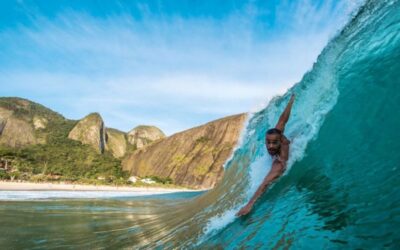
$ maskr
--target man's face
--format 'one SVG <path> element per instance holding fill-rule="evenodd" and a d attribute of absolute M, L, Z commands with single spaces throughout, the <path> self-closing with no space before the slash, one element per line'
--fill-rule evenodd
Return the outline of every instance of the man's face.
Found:
<path fill-rule="evenodd" d="M 271 156 L 278 154 L 280 150 L 281 142 L 281 135 L 277 134 L 268 134 L 266 138 L 266 144 L 268 152 Z"/>

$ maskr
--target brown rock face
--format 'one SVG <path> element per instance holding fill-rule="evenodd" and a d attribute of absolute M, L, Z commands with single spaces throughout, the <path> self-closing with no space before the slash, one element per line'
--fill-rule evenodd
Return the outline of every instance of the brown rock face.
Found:
<path fill-rule="evenodd" d="M 119 158 L 123 157 L 125 154 L 127 150 L 127 143 L 126 134 L 123 132 L 111 128 L 107 128 L 106 131 L 106 149 L 112 153 L 114 157 Z"/>
<path fill-rule="evenodd" d="M 0 144 L 5 145 L 11 147 L 19 147 L 31 144 L 35 144 L 37 142 L 35 137 L 34 132 L 33 126 L 27 121 L 26 117 L 22 117 L 18 118 L 14 115 L 14 111 L 4 108 L 0 108 Z"/>
<path fill-rule="evenodd" d="M 144 177 L 153 175 L 166 178 L 167 177 L 171 178 L 175 184 L 187 186 L 195 188 L 211 188 L 220 180 L 223 174 L 223 165 L 232 152 L 233 148 L 236 144 L 246 118 L 246 114 L 241 114 L 220 119 L 173 135 L 134 152 L 128 155 L 122 162 L 123 169 L 130 171 L 132 175 Z"/>
<path fill-rule="evenodd" d="M 2 133 L 7 121 L 6 119 L 0 117 L 0 137 Z"/>
<path fill-rule="evenodd" d="M 15 117 L 9 117 L 7 120 L 3 120 L 2 126 L 0 123 L 0 127 L 4 127 L 1 130 L 0 144 L 6 145 L 12 147 L 21 147 L 26 145 L 33 144 L 37 143 L 34 133 L 33 127 L 27 122 L 23 120 L 14 118 Z"/>
<path fill-rule="evenodd" d="M 139 149 L 159 139 L 165 138 L 165 134 L 158 128 L 154 126 L 148 126 L 142 125 L 136 127 L 129 132 L 128 133 L 128 142 L 132 145 Z"/>
<path fill-rule="evenodd" d="M 103 153 L 105 148 L 105 130 L 104 123 L 101 117 L 98 113 L 92 113 L 87 116 L 78 122 L 78 123 L 71 131 L 68 136 L 68 138 L 82 142 L 84 144 L 90 145 L 94 148 L 100 153 Z"/>
<path fill-rule="evenodd" d="M 0 97 L 0 144 L 11 147 L 22 147 L 39 143 L 46 143 L 47 137 L 50 131 L 44 131 L 49 123 L 58 123 L 63 121 L 66 119 L 59 114 L 37 103 L 24 99 L 16 97 Z"/>
<path fill-rule="evenodd" d="M 38 116 L 34 116 L 33 119 L 33 123 L 34 127 L 36 130 L 41 129 L 45 129 L 48 123 L 48 120 L 42 117 Z"/>

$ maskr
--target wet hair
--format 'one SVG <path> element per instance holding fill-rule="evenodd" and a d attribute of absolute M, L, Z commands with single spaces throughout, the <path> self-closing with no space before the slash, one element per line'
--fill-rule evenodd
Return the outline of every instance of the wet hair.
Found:
<path fill-rule="evenodd" d="M 266 135 L 270 135 L 275 134 L 282 135 L 282 131 L 276 128 L 273 128 L 269 129 L 266 133 Z"/>

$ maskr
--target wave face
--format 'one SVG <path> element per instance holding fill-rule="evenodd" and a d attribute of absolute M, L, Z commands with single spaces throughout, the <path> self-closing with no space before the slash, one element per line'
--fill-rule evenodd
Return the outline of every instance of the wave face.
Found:
<path fill-rule="evenodd" d="M 400 248 L 400 241 L 400 184 L 400 114 L 400 1 L 369 1 L 360 9 L 358 14 L 322 52 L 312 70 L 283 97 L 273 100 L 266 109 L 254 115 L 249 124 L 243 144 L 228 165 L 228 175 L 234 175 L 233 191 L 237 202 L 242 196 L 247 201 L 249 197 L 246 188 L 258 185 L 247 185 L 243 187 L 238 183 L 243 172 L 251 171 L 244 176 L 252 183 L 261 181 L 256 176 L 263 176 L 257 168 L 267 168 L 271 163 L 263 159 L 265 154 L 263 140 L 266 129 L 273 126 L 291 93 L 297 93 L 293 113 L 287 128 L 288 137 L 292 139 L 290 170 L 264 195 L 248 218 L 232 220 L 227 213 L 212 219 L 210 231 L 226 221 L 231 223 L 203 241 L 202 246 L 228 248 L 263 248 L 270 249 L 291 247 L 297 249 L 365 248 L 369 249 Z M 229 184 L 220 194 L 233 190 Z"/>
<path fill-rule="evenodd" d="M 81 201 L 3 202 L 0 207 L 1 229 L 0 244 L 12 248 L 88 248 L 123 248 L 127 247 L 159 249 L 189 248 L 214 249 L 277 249 L 334 249 L 338 248 L 399 249 L 400 245 L 400 168 L 400 114 L 400 0 L 385 1 L 367 1 L 353 19 L 325 48 L 310 72 L 306 73 L 302 80 L 281 97 L 274 98 L 267 107 L 250 118 L 240 144 L 226 165 L 224 178 L 216 188 L 198 195 L 188 194 L 184 197 L 176 196 Z M 234 214 L 247 202 L 270 168 L 271 162 L 266 153 L 264 142 L 264 136 L 267 129 L 274 126 L 286 104 L 291 93 L 296 93 L 296 99 L 286 131 L 288 138 L 292 140 L 288 170 L 258 201 L 251 214 L 243 218 L 235 218 Z M 5 240 L 22 236 L 27 240 L 21 242 Z M 26 224 L 23 231 L 14 226 Z"/>

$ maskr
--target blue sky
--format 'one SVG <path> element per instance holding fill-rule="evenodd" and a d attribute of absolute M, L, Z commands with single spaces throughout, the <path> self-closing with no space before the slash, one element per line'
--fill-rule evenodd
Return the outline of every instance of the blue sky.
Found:
<path fill-rule="evenodd" d="M 107 126 L 127 131 L 140 124 L 156 125 L 169 135 L 225 116 L 260 109 L 273 95 L 282 94 L 291 86 L 299 81 L 304 73 L 311 68 L 320 52 L 330 39 L 347 21 L 351 13 L 360 1 L 353 0 L 331 1 L 318 1 L 306 0 L 288 1 L 266 0 L 260 1 L 196 0 L 121 1 L 80 0 L 38 1 L 0 1 L 0 96 L 18 96 L 38 102 L 72 119 L 79 119 L 92 112 L 100 112 Z"/>

